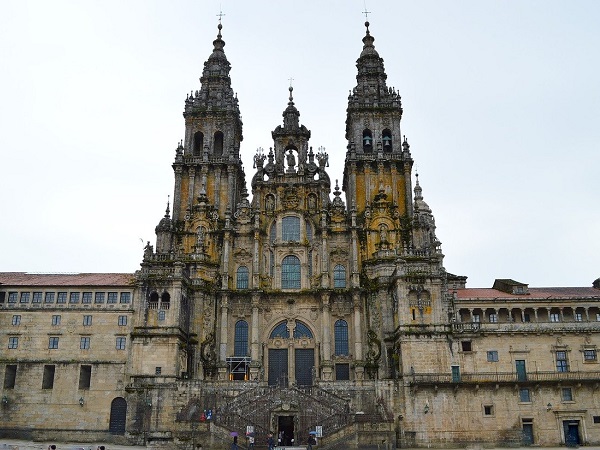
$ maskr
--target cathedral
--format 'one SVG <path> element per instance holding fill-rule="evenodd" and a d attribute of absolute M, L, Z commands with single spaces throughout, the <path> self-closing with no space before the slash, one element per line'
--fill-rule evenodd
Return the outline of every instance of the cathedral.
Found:
<path fill-rule="evenodd" d="M 487 289 L 466 288 L 466 277 L 447 273 L 432 211 L 425 201 L 407 139 L 401 131 L 402 105 L 399 92 L 387 84 L 387 75 L 367 22 L 358 59 L 356 81 L 348 97 L 345 134 L 347 142 L 343 174 L 330 177 L 327 152 L 311 146 L 311 130 L 301 123 L 291 86 L 286 106 L 282 98 L 283 121 L 272 130 L 272 147 L 255 153 L 252 177 L 247 181 L 240 154 L 244 131 L 238 101 L 232 89 L 221 24 L 200 78 L 200 87 L 186 96 L 184 107 L 185 136 L 173 153 L 174 194 L 156 228 L 156 240 L 146 244 L 140 269 L 134 273 L 56 274 L 0 273 L 0 377 L 3 381 L 0 404 L 0 437 L 45 441 L 131 444 L 194 450 L 224 448 L 237 433 L 241 444 L 252 436 L 260 449 L 271 432 L 282 446 L 305 445 L 311 433 L 323 449 L 545 445 L 600 445 L 600 370 L 597 353 L 600 342 L 600 278 L 586 287 L 535 288 L 511 279 L 498 279 Z"/>

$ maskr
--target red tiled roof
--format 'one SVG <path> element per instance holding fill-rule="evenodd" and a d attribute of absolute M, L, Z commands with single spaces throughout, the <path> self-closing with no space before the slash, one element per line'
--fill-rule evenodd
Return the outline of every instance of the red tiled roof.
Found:
<path fill-rule="evenodd" d="M 20 272 L 0 272 L 0 287 L 5 286 L 108 286 L 125 286 L 130 285 L 133 278 L 133 274 L 123 273 L 95 273 L 63 274 L 40 274 Z"/>
<path fill-rule="evenodd" d="M 498 290 L 490 288 L 469 288 L 452 290 L 456 292 L 458 299 L 497 299 L 516 300 L 549 299 L 572 298 L 576 297 L 585 298 L 596 298 L 600 299 L 600 290 L 590 287 L 550 287 L 546 288 L 528 288 L 528 294 L 511 294 Z"/>

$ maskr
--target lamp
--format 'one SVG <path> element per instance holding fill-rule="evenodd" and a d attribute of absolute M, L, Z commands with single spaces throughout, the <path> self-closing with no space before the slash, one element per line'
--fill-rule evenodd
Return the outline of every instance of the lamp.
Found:
<path fill-rule="evenodd" d="M 5 395 L 3 395 L 2 398 L 2 403 L 3 405 L 7 405 L 9 401 L 8 397 Z"/>
<path fill-rule="evenodd" d="M 429 407 L 428 403 L 426 403 L 423 412 L 424 410 L 424 414 L 427 414 L 428 413 L 430 408 Z"/>
<path fill-rule="evenodd" d="M 547 411 L 550 411 L 552 409 L 552 405 L 553 404 L 549 403 L 547 405 Z"/>
<path fill-rule="evenodd" d="M 79 404 L 82 408 L 84 405 L 85 401 L 83 397 L 80 397 L 79 402 Z"/>

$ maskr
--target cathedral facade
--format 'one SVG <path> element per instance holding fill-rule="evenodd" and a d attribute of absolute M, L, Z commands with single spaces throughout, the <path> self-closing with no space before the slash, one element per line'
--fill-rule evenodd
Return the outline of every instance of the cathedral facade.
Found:
<path fill-rule="evenodd" d="M 600 443 L 600 370 L 596 351 L 600 341 L 600 280 L 582 288 L 532 288 L 515 280 L 500 279 L 489 289 L 466 289 L 466 278 L 446 272 L 431 209 L 424 200 L 408 142 L 401 132 L 402 106 L 399 93 L 390 86 L 367 21 L 355 84 L 349 95 L 346 119 L 347 150 L 341 183 L 329 177 L 327 152 L 311 147 L 311 131 L 300 123 L 291 86 L 282 124 L 272 130 L 273 146 L 254 155 L 254 171 L 248 187 L 240 155 L 243 129 L 238 100 L 233 91 L 220 27 L 196 90 L 185 99 L 185 137 L 174 152 L 174 197 L 156 228 L 156 241 L 146 245 L 140 270 L 131 274 L 38 275 L 0 272 L 0 376 L 4 380 L 0 410 L 2 436 L 42 440 L 80 440 L 189 448 L 222 448 L 232 433 L 251 434 L 262 445 L 270 431 L 285 445 L 305 442 L 310 432 L 316 433 L 322 448 L 389 448 L 422 446 L 596 444 Z"/>

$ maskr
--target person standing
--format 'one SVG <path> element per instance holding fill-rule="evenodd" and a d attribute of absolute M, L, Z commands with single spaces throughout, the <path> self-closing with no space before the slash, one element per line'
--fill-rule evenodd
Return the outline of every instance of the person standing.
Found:
<path fill-rule="evenodd" d="M 254 449 L 255 439 L 253 435 L 250 435 L 248 439 L 249 445 L 248 449 Z"/>
<path fill-rule="evenodd" d="M 315 435 L 309 434 L 308 439 L 308 441 L 307 450 L 311 450 L 313 449 L 313 445 L 316 445 L 316 440 L 314 436 Z"/>
<path fill-rule="evenodd" d="M 272 432 L 271 434 L 270 432 L 267 439 L 268 449 L 269 450 L 274 450 L 275 443 L 274 440 Z"/>
<path fill-rule="evenodd" d="M 231 450 L 237 450 L 239 449 L 238 444 L 238 436 L 234 436 L 233 441 L 231 448 Z"/>

